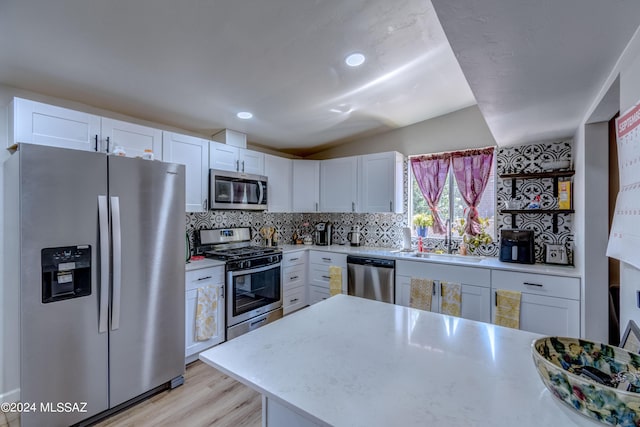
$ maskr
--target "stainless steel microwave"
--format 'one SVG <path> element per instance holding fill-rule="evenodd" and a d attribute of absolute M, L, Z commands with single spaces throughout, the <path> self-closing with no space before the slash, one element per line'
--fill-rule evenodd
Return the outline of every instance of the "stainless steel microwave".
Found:
<path fill-rule="evenodd" d="M 267 176 L 248 174 L 214 169 L 210 169 L 210 180 L 209 191 L 210 209 L 267 210 Z"/>

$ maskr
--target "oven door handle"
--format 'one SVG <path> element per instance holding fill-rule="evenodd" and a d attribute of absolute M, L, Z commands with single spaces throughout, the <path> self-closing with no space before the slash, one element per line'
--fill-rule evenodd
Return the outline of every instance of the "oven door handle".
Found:
<path fill-rule="evenodd" d="M 266 266 L 262 266 L 258 268 L 251 269 L 245 270 L 241 270 L 229 271 L 228 274 L 230 278 L 232 278 L 238 276 L 251 274 L 263 272 L 269 270 L 276 268 L 280 268 L 281 266 L 281 262 L 277 262 L 279 263 L 270 264 Z"/>

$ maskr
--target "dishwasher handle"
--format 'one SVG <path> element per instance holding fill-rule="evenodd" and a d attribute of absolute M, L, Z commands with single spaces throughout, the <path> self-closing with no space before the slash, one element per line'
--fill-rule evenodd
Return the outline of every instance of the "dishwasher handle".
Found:
<path fill-rule="evenodd" d="M 380 268 L 388 268 L 395 269 L 395 260 L 378 258 L 363 257 L 357 256 L 353 256 L 349 255 L 347 258 L 347 264 L 365 265 Z"/>

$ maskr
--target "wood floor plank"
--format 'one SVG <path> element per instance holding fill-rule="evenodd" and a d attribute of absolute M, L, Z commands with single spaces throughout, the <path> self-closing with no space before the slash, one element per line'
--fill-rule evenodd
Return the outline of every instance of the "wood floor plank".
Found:
<path fill-rule="evenodd" d="M 163 392 L 135 406 L 117 414 L 95 426 L 102 427 L 127 427 L 170 426 L 179 425 L 199 427 L 209 426 L 224 427 L 228 426 L 249 427 L 261 427 L 261 395 L 217 370 L 199 361 L 197 361 L 187 366 L 184 385 L 176 389 Z"/>

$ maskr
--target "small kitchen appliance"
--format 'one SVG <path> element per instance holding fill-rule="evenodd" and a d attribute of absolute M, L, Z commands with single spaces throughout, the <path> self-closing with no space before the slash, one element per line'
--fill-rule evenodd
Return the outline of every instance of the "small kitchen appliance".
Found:
<path fill-rule="evenodd" d="M 347 237 L 350 243 L 350 246 L 360 246 L 362 241 L 362 237 L 359 226 L 353 226 L 350 232 L 348 232 Z"/>
<path fill-rule="evenodd" d="M 500 241 L 500 261 L 518 263 L 531 264 L 535 263 L 534 238 L 534 232 L 531 230 L 512 229 L 510 230 L 501 230 Z"/>
<path fill-rule="evenodd" d="M 558 264 L 567 265 L 568 261 L 567 251 L 565 246 L 560 244 L 545 244 L 545 259 L 546 263 Z"/>
<path fill-rule="evenodd" d="M 250 227 L 235 228 L 205 229 L 196 231 L 196 253 L 203 253 L 208 257 L 225 261 L 226 281 L 226 320 L 227 326 L 226 339 L 229 340 L 278 319 L 283 316 L 282 300 L 281 269 L 282 254 L 276 247 L 252 246 Z"/>
<path fill-rule="evenodd" d="M 326 246 L 331 245 L 332 224 L 329 222 L 321 222 L 316 224 L 315 228 L 315 244 L 322 246 Z"/>

